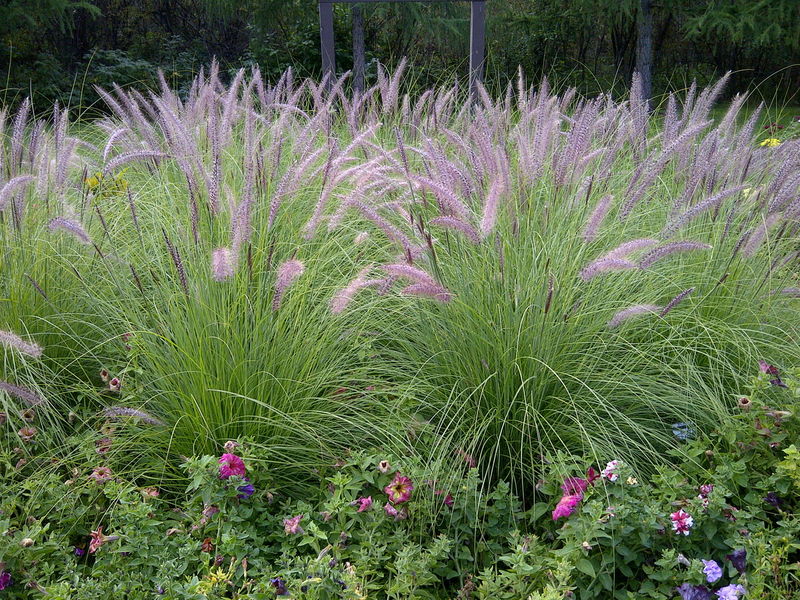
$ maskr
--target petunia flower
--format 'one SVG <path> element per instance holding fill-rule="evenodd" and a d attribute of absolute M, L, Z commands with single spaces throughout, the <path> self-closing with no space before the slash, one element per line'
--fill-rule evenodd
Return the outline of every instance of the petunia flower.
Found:
<path fill-rule="evenodd" d="M 714 489 L 714 485 L 712 484 L 704 484 L 699 487 L 700 496 L 705 498 L 709 496 L 713 491 Z"/>
<path fill-rule="evenodd" d="M 233 453 L 237 448 L 241 446 L 242 445 L 238 442 L 234 440 L 230 440 L 226 441 L 223 447 L 226 453 Z"/>
<path fill-rule="evenodd" d="M 447 491 L 440 489 L 434 490 L 434 495 L 439 496 L 444 496 L 444 504 L 449 507 L 453 507 L 454 503 L 454 500 L 451 494 L 446 492 Z"/>
<path fill-rule="evenodd" d="M 396 521 L 405 520 L 408 516 L 408 511 L 406 507 L 398 509 L 389 502 L 387 502 L 383 507 L 386 514 L 391 517 Z"/>
<path fill-rule="evenodd" d="M 0 591 L 4 590 L 13 584 L 13 580 L 10 572 L 4 570 L 0 572 Z"/>
<path fill-rule="evenodd" d="M 388 473 L 391 468 L 390 462 L 386 460 L 382 460 L 378 463 L 378 467 L 379 472 L 384 473 Z"/>
<path fill-rule="evenodd" d="M 688 583 L 684 583 L 676 588 L 676 590 L 680 595 L 683 600 L 711 600 L 713 596 L 712 592 L 706 586 L 700 585 L 693 585 Z"/>
<path fill-rule="evenodd" d="M 620 464 L 618 460 L 613 460 L 608 462 L 605 468 L 601 472 L 601 477 L 605 478 L 612 482 L 617 481 L 619 475 L 616 471 Z"/>
<path fill-rule="evenodd" d="M 113 378 L 108 381 L 108 387 L 109 391 L 115 392 L 119 392 L 122 384 L 120 379 L 116 377 Z"/>
<path fill-rule="evenodd" d="M 221 479 L 227 479 L 232 476 L 244 477 L 246 470 L 243 460 L 235 454 L 225 453 L 219 458 L 218 462 L 220 466 L 219 469 Z"/>
<path fill-rule="evenodd" d="M 702 561 L 704 566 L 703 571 L 706 577 L 708 583 L 713 583 L 717 581 L 722 577 L 723 573 L 722 569 L 715 560 L 707 560 L 703 559 Z"/>
<path fill-rule="evenodd" d="M 118 540 L 120 536 L 107 536 L 102 533 L 103 528 L 101 525 L 98 529 L 90 532 L 90 536 L 89 553 L 92 554 L 94 553 L 107 542 Z"/>
<path fill-rule="evenodd" d="M 104 483 L 109 480 L 113 477 L 113 472 L 109 467 L 105 466 L 99 466 L 94 468 L 92 473 L 87 477 L 96 483 L 100 484 Z"/>
<path fill-rule="evenodd" d="M 304 516 L 305 515 L 301 514 L 293 517 L 289 518 L 283 520 L 284 530 L 287 535 L 292 534 L 300 534 L 304 533 L 303 528 L 299 525 Z"/>
<path fill-rule="evenodd" d="M 353 504 L 358 506 L 357 512 L 364 512 L 370 509 L 373 503 L 371 496 L 366 497 L 361 497 L 355 500 Z"/>
<path fill-rule="evenodd" d="M 779 508 L 782 503 L 782 499 L 773 491 L 771 491 L 762 499 L 767 503 L 771 505 L 776 508 Z"/>
<path fill-rule="evenodd" d="M 75 546 L 73 550 L 74 555 L 79 558 L 85 555 L 85 551 L 82 547 Z"/>
<path fill-rule="evenodd" d="M 399 504 L 408 501 L 414 488 L 413 482 L 407 477 L 402 475 L 398 472 L 391 483 L 384 488 L 384 492 L 388 495 L 389 501 L 395 504 Z"/>
<path fill-rule="evenodd" d="M 746 558 L 747 554 L 746 549 L 743 548 L 734 550 L 731 554 L 726 555 L 726 559 L 730 561 L 736 570 L 741 574 L 745 573 L 746 567 Z"/>
<path fill-rule="evenodd" d="M 773 377 L 775 378 L 769 380 L 769 383 L 774 386 L 786 388 L 788 387 L 780 378 L 780 374 L 778 369 L 773 365 L 769 364 L 762 360 L 758 360 L 761 372 Z"/>
<path fill-rule="evenodd" d="M 578 504 L 582 499 L 582 494 L 573 494 L 571 495 L 565 495 L 561 498 L 556 507 L 552 512 L 552 519 L 555 521 L 562 517 L 568 517 L 573 514 Z"/>
<path fill-rule="evenodd" d="M 586 472 L 586 478 L 589 484 L 593 486 L 596 480 L 601 478 L 600 474 L 594 470 L 594 468 L 590 466 Z"/>
<path fill-rule="evenodd" d="M 236 498 L 242 499 L 246 499 L 253 495 L 255 491 L 254 486 L 250 482 L 249 478 L 245 477 L 244 476 L 243 481 L 247 483 L 237 487 L 238 494 Z"/>
<path fill-rule="evenodd" d="M 108 453 L 112 446 L 112 439 L 108 437 L 104 437 L 95 441 L 96 452 L 101 455 Z"/>
<path fill-rule="evenodd" d="M 588 480 L 576 477 L 566 477 L 561 487 L 565 495 L 570 495 L 581 494 L 587 490 L 589 484 Z"/>
<path fill-rule="evenodd" d="M 682 509 L 669 515 L 672 522 L 673 530 L 679 534 L 682 534 L 688 536 L 693 525 L 693 517 L 687 513 Z"/>
<path fill-rule="evenodd" d="M 737 600 L 746 594 L 746 590 L 741 584 L 731 584 L 720 589 L 715 593 L 721 600 Z"/>
<path fill-rule="evenodd" d="M 31 442 L 37 434 L 39 432 L 35 427 L 29 426 L 20 429 L 17 433 L 21 440 L 26 443 Z"/>
<path fill-rule="evenodd" d="M 290 594 L 283 579 L 279 577 L 277 577 L 270 579 L 270 583 L 275 589 L 276 595 L 280 596 L 284 596 Z"/>

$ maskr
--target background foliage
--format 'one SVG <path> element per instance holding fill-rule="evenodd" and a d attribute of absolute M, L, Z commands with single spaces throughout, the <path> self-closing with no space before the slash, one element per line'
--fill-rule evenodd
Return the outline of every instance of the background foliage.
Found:
<path fill-rule="evenodd" d="M 98 100 L 91 85 L 130 84 L 156 86 L 156 67 L 164 70 L 171 84 L 186 91 L 194 74 L 215 56 L 228 71 L 257 62 L 265 76 L 274 81 L 289 65 L 303 75 L 319 75 L 320 63 L 317 3 L 310 0 L 263 1 L 245 0 L 12 0 L 5 5 L 0 26 L 0 75 L 4 83 L 3 103 L 17 104 L 25 95 L 33 95 L 36 107 L 48 109 L 57 98 L 62 104 L 90 106 Z M 728 70 L 735 71 L 728 92 L 757 88 L 761 95 L 782 104 L 791 102 L 800 82 L 800 6 L 793 0 L 664 0 L 654 5 L 654 93 L 683 88 L 695 77 L 703 85 Z M 545 74 L 559 85 L 576 85 L 582 93 L 626 89 L 635 65 L 637 0 L 610 3 L 606 0 L 505 0 L 488 2 L 488 81 L 498 87 L 513 79 L 519 65 L 535 81 Z M 408 55 L 420 90 L 467 71 L 469 7 L 466 2 L 445 3 L 380 3 L 363 5 L 368 79 L 375 80 L 376 68 L 371 58 L 391 65 Z M 341 70 L 352 67 L 350 6 L 336 5 L 337 63 Z"/>

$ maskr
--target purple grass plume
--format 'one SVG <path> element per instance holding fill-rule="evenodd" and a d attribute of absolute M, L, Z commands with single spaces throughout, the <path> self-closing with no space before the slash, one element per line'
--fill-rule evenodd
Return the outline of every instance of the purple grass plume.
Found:
<path fill-rule="evenodd" d="M 658 316 L 664 317 L 687 297 L 694 292 L 695 288 L 693 287 L 683 291 L 674 297 L 663 309 Z"/>
<path fill-rule="evenodd" d="M 640 304 L 629 307 L 618 312 L 614 315 L 607 325 L 608 329 L 614 329 L 618 327 L 624 322 L 633 317 L 651 314 L 658 314 L 664 309 L 660 306 L 649 304 Z"/>
<path fill-rule="evenodd" d="M 707 250 L 712 248 L 712 246 L 704 243 L 689 241 L 679 241 L 665 244 L 654 249 L 643 256 L 639 263 L 639 267 L 643 269 L 647 268 L 656 262 L 670 255 L 677 253 L 699 250 Z"/>
<path fill-rule="evenodd" d="M 601 274 L 613 271 L 629 270 L 638 268 L 637 264 L 627 259 L 611 258 L 601 258 L 592 262 L 583 269 L 580 273 L 580 278 L 584 281 L 588 281 Z"/>
<path fill-rule="evenodd" d="M 622 259 L 626 258 L 633 253 L 650 247 L 655 245 L 659 242 L 655 239 L 641 238 L 626 242 L 602 256 L 601 259 Z"/>
<path fill-rule="evenodd" d="M 157 426 L 163 425 L 163 422 L 148 413 L 141 410 L 129 407 L 116 406 L 112 406 L 105 409 L 103 413 L 106 418 L 114 420 L 122 418 L 132 418 L 137 419 L 143 423 L 150 425 Z"/>
<path fill-rule="evenodd" d="M 800 298 L 800 287 L 787 287 L 782 289 L 773 291 L 773 294 L 778 294 L 786 296 L 793 298 Z"/>
<path fill-rule="evenodd" d="M 212 261 L 211 263 L 212 275 L 215 281 L 222 282 L 232 278 L 235 272 L 235 261 L 231 248 L 221 247 L 214 250 L 212 254 Z"/>
<path fill-rule="evenodd" d="M 368 266 L 360 271 L 356 278 L 349 282 L 347 286 L 337 291 L 332 298 L 330 302 L 330 309 L 333 314 L 341 314 L 346 309 L 357 293 L 357 292 L 366 287 L 379 284 L 383 280 L 368 280 L 366 277 L 373 266 Z"/>
<path fill-rule="evenodd" d="M 471 241 L 476 244 L 480 243 L 480 237 L 474 227 L 465 221 L 456 217 L 443 216 L 431 219 L 429 223 L 431 225 L 436 225 L 461 232 Z"/>
<path fill-rule="evenodd" d="M 33 407 L 37 406 L 43 403 L 45 400 L 34 391 L 27 388 L 3 381 L 0 381 L 0 389 L 10 395 L 26 403 L 28 406 Z"/>
<path fill-rule="evenodd" d="M 585 242 L 589 243 L 595 240 L 600 226 L 607 215 L 612 205 L 613 196 L 609 194 L 600 199 L 591 214 L 585 226 L 582 236 Z"/>
<path fill-rule="evenodd" d="M 275 293 L 273 301 L 273 310 L 278 310 L 281 304 L 284 295 L 286 291 L 296 279 L 302 275 L 305 269 L 304 264 L 300 261 L 296 259 L 290 259 L 281 264 L 278 268 L 275 286 Z"/>
<path fill-rule="evenodd" d="M 443 287 L 434 283 L 417 283 L 406 287 L 401 290 L 401 294 L 429 297 L 441 302 L 449 302 L 452 298 L 452 293 L 447 290 Z"/>
<path fill-rule="evenodd" d="M 423 270 L 408 264 L 398 263 L 385 265 L 381 268 L 386 271 L 389 275 L 406 278 L 420 284 L 437 285 L 433 277 Z"/>
<path fill-rule="evenodd" d="M 11 332 L 0 330 L 0 343 L 8 347 L 14 348 L 21 353 L 36 358 L 42 357 L 43 352 L 43 348 L 35 343 L 25 341 L 17 335 Z"/>
<path fill-rule="evenodd" d="M 86 245 L 91 244 L 91 239 L 88 234 L 80 223 L 74 220 L 63 217 L 57 217 L 48 222 L 48 228 L 50 231 L 63 230 L 69 233 L 82 243 Z"/>

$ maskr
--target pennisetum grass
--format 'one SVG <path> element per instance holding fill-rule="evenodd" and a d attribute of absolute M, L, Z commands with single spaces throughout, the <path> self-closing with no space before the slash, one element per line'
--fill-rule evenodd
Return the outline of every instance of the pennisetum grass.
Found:
<path fill-rule="evenodd" d="M 302 484 L 302 474 L 357 445 L 385 445 L 444 464 L 469 454 L 486 473 L 525 485 L 549 457 L 562 450 L 626 459 L 642 469 L 663 459 L 674 421 L 692 421 L 700 428 L 722 419 L 760 357 L 775 363 L 797 361 L 796 267 L 798 140 L 763 149 L 753 139 L 756 116 L 740 125 L 741 97 L 716 124 L 708 114 L 725 83 L 667 99 L 664 118 L 651 114 L 636 85 L 629 100 L 578 98 L 574 89 L 555 95 L 546 84 L 527 88 L 523 78 L 498 101 L 484 89 L 473 105 L 459 86 L 443 86 L 412 98 L 402 93 L 402 66 L 392 75 L 379 69 L 378 85 L 352 98 L 346 91 L 348 75 L 326 84 L 299 80 L 289 71 L 272 86 L 257 69 L 222 84 L 217 64 L 199 76 L 185 99 L 163 85 L 148 95 L 120 88 L 99 91 L 112 115 L 90 125 L 69 123 L 67 110 L 55 109 L 53 125 L 30 121 L 28 104 L 0 121 L 10 135 L 0 143 L 0 204 L 4 277 L 0 326 L 6 351 L 2 372 L 4 398 L 24 402 L 32 389 L 60 409 L 82 403 L 108 418 L 160 426 L 141 429 L 140 455 L 175 456 L 216 451 L 227 438 L 250 436 L 271 449 L 277 479 L 288 486 Z M 108 390 L 95 374 L 110 365 L 123 376 L 118 390 Z M 426 435 L 407 434 L 410 422 L 422 422 Z"/>

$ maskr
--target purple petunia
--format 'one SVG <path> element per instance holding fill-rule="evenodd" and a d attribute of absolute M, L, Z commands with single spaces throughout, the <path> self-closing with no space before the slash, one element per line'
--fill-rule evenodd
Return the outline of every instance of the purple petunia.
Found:
<path fill-rule="evenodd" d="M 702 561 L 704 565 L 703 573 L 706 575 L 707 582 L 712 583 L 716 582 L 722 577 L 723 573 L 722 569 L 716 561 L 712 560 L 707 560 L 703 559 Z"/>
<path fill-rule="evenodd" d="M 742 585 L 738 584 L 732 584 L 719 589 L 715 594 L 722 600 L 737 600 L 746 594 L 746 589 Z"/>
<path fill-rule="evenodd" d="M 712 593 L 706 586 L 700 585 L 693 585 L 688 583 L 684 583 L 676 588 L 676 590 L 680 595 L 683 600 L 710 600 L 714 597 Z"/>
<path fill-rule="evenodd" d="M 736 550 L 730 554 L 726 556 L 726 560 L 730 560 L 736 570 L 741 574 L 746 570 L 746 549 L 742 548 Z"/>
<path fill-rule="evenodd" d="M 255 491 L 254 487 L 248 478 L 244 477 L 243 480 L 245 484 L 237 487 L 238 494 L 236 498 L 242 499 L 246 499 L 253 495 Z"/>
<path fill-rule="evenodd" d="M 278 577 L 270 579 L 270 583 L 275 589 L 276 595 L 281 596 L 288 595 L 289 593 L 288 588 L 287 590 L 285 582 L 281 577 Z"/>
<path fill-rule="evenodd" d="M 2 571 L 0 574 L 0 590 L 3 590 L 12 585 L 13 581 L 10 572 L 6 571 Z"/>

